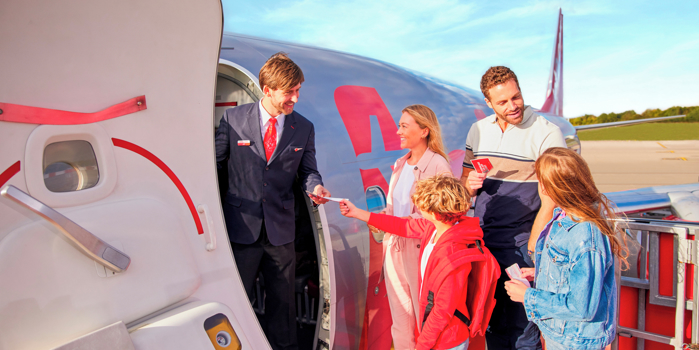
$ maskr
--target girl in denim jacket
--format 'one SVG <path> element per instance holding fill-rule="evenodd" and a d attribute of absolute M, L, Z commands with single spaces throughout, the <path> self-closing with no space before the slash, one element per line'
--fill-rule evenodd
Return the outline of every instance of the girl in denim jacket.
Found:
<path fill-rule="evenodd" d="M 615 279 L 615 259 L 619 259 L 623 266 L 627 266 L 626 258 L 628 254 L 623 233 L 618 233 L 611 219 L 615 218 L 610 202 L 596 187 L 586 162 L 575 152 L 565 148 L 550 148 L 541 155 L 535 164 L 540 194 L 549 196 L 557 206 L 552 219 L 541 233 L 536 244 L 535 257 L 536 267 L 522 269 L 522 276 L 535 281 L 536 288 L 529 288 L 519 281 L 507 281 L 505 287 L 512 300 L 524 303 L 528 319 L 538 325 L 546 342 L 546 349 L 603 349 L 614 340 L 616 331 L 617 297 L 617 287 Z"/>

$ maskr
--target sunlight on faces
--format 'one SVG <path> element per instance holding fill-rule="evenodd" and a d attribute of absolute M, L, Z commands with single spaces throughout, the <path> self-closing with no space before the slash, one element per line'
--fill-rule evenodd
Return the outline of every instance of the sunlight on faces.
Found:
<path fill-rule="evenodd" d="M 429 132 L 429 128 L 420 128 L 420 127 L 411 115 L 406 112 L 401 115 L 399 123 L 397 134 L 400 138 L 400 147 L 403 149 L 412 149 L 414 148 L 422 143 L 427 144 L 427 136 Z"/>
<path fill-rule="evenodd" d="M 283 90 L 279 89 L 271 90 L 268 86 L 264 86 L 263 91 L 266 101 L 263 101 L 263 105 L 267 108 L 271 107 L 277 113 L 272 115 L 275 116 L 282 113 L 288 115 L 292 113 L 295 105 L 298 101 L 300 88 L 301 88 L 301 83 L 288 90 Z"/>
<path fill-rule="evenodd" d="M 491 99 L 485 99 L 488 106 L 493 109 L 499 120 L 503 120 L 509 124 L 516 125 L 520 124 L 523 119 L 524 104 L 521 92 L 513 78 L 504 83 L 493 87 L 488 90 Z"/>

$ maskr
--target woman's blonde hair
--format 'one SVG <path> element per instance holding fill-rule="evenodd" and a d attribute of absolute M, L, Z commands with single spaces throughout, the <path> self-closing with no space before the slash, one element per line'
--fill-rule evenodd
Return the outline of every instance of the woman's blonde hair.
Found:
<path fill-rule="evenodd" d="M 584 159 L 574 151 L 565 148 L 555 147 L 547 150 L 538 158 L 535 164 L 536 173 L 539 181 L 550 198 L 560 207 L 581 221 L 588 221 L 596 225 L 609 239 L 612 251 L 620 260 L 624 269 L 628 268 L 627 258 L 629 253 L 626 243 L 625 232 L 616 228 L 613 220 L 617 218 L 613 205 L 596 187 L 588 166 Z"/>
<path fill-rule="evenodd" d="M 435 214 L 436 219 L 445 223 L 452 224 L 459 220 L 459 218 L 466 214 L 470 206 L 470 198 L 465 188 L 459 180 L 449 175 L 441 174 L 430 178 L 423 180 L 417 182 L 415 191 L 411 198 L 414 204 L 418 209 Z"/>
<path fill-rule="evenodd" d="M 428 128 L 429 132 L 427 136 L 427 144 L 429 149 L 438 154 L 448 161 L 449 160 L 441 136 L 441 129 L 435 113 L 427 106 L 417 104 L 405 107 L 402 111 L 402 113 L 407 113 L 412 116 L 415 121 L 421 129 Z"/>

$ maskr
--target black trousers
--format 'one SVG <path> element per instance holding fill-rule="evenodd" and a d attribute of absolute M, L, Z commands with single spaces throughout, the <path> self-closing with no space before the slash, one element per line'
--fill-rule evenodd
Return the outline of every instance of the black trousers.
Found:
<path fill-rule="evenodd" d="M 243 244 L 231 243 L 236 264 L 249 299 L 252 299 L 255 280 L 259 268 L 265 282 L 265 320 L 266 326 L 265 333 L 268 340 L 274 350 L 298 350 L 296 331 L 296 321 L 294 291 L 295 267 L 295 255 L 294 242 L 279 246 L 272 245 L 269 241 L 265 226 L 263 223 L 260 238 L 252 244 Z"/>
<path fill-rule="evenodd" d="M 501 275 L 497 283 L 495 294 L 496 304 L 493 311 L 486 336 L 487 346 L 489 350 L 511 349 L 530 350 L 542 349 L 539 329 L 534 323 L 528 321 L 523 303 L 512 301 L 504 288 L 504 282 L 510 279 L 504 270 L 516 262 L 521 267 L 534 267 L 533 263 L 526 253 L 526 243 L 523 247 L 508 249 L 489 248 L 491 252 L 500 265 Z"/>

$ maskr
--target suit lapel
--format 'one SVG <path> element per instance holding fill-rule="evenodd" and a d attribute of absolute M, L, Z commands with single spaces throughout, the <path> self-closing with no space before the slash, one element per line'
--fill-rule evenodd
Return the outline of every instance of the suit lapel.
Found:
<path fill-rule="evenodd" d="M 260 107 L 259 102 L 256 102 L 254 107 L 251 112 L 247 117 L 246 124 L 247 122 L 247 130 L 251 140 L 253 149 L 257 155 L 259 155 L 262 159 L 266 159 L 261 131 L 260 120 Z"/>
<path fill-rule="evenodd" d="M 286 148 L 293 136 L 295 131 L 294 127 L 295 123 L 295 113 L 291 114 L 286 116 L 284 125 L 282 135 L 278 144 L 269 161 L 268 160 L 268 164 L 275 160 L 281 151 Z"/>

